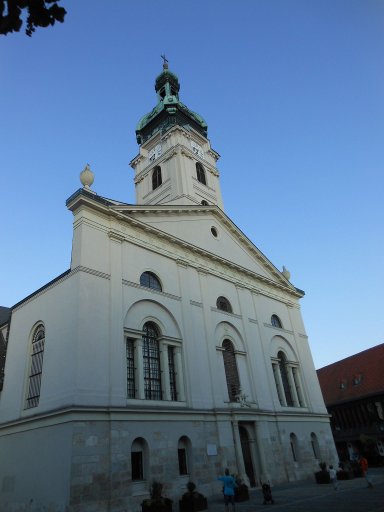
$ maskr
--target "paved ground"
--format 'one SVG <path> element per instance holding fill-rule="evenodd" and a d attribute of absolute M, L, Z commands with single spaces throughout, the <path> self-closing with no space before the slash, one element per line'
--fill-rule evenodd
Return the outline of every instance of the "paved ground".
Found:
<path fill-rule="evenodd" d="M 255 512 L 273 507 L 273 511 L 286 512 L 384 512 L 384 468 L 374 468 L 369 470 L 374 486 L 371 490 L 363 477 L 339 482 L 339 488 L 336 492 L 331 484 L 317 484 L 313 481 L 278 485 L 272 489 L 274 505 L 263 505 L 263 497 L 260 490 L 251 490 L 250 495 L 250 500 L 236 504 L 236 512 Z M 209 499 L 209 512 L 224 512 L 224 506 L 221 494 Z"/>

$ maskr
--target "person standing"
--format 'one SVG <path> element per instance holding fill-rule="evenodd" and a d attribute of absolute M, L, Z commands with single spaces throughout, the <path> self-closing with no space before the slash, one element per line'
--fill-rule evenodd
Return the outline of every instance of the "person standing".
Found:
<path fill-rule="evenodd" d="M 228 467 L 227 469 L 226 467 L 224 476 L 218 477 L 218 481 L 219 480 L 223 482 L 223 489 L 225 509 L 228 512 L 229 504 L 230 502 L 232 506 L 232 512 L 236 511 L 235 510 L 235 489 L 237 485 L 234 478 L 230 475 Z"/>
<path fill-rule="evenodd" d="M 334 490 L 338 490 L 338 486 L 337 473 L 333 466 L 331 464 L 329 467 L 329 472 L 330 480 L 333 485 Z"/>
<path fill-rule="evenodd" d="M 373 485 L 371 480 L 368 474 L 368 462 L 366 458 L 362 456 L 360 456 L 358 461 L 362 472 L 362 475 L 365 479 L 368 485 L 368 488 L 373 488 Z"/>

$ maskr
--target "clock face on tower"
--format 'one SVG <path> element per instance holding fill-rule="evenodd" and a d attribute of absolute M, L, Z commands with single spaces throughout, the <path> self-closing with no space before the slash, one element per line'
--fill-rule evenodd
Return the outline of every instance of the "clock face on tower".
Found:
<path fill-rule="evenodd" d="M 156 146 L 149 151 L 148 156 L 149 160 L 152 161 L 153 161 L 160 157 L 162 153 L 162 146 L 161 144 L 157 144 Z"/>
<path fill-rule="evenodd" d="M 192 140 L 191 141 L 191 145 L 193 153 L 197 155 L 201 158 L 204 158 L 204 153 L 202 148 L 199 144 Z"/>

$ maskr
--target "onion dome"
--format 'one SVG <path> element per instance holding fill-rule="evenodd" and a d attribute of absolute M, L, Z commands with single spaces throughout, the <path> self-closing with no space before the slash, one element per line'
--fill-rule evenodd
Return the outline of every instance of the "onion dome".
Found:
<path fill-rule="evenodd" d="M 207 124 L 201 116 L 192 111 L 180 101 L 179 96 L 180 84 L 177 75 L 168 70 L 168 62 L 165 56 L 161 56 L 164 60 L 163 66 L 163 70 L 157 77 L 155 83 L 155 88 L 158 102 L 152 111 L 142 117 L 136 127 L 136 137 L 138 144 L 142 144 L 160 130 L 163 134 L 169 129 L 176 125 L 182 126 L 187 129 L 194 129 L 204 136 L 207 137 Z"/>

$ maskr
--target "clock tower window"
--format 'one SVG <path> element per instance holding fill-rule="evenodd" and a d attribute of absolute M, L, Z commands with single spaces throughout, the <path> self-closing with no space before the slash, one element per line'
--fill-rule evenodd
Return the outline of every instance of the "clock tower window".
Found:
<path fill-rule="evenodd" d="M 196 170 L 197 180 L 201 183 L 205 185 L 206 185 L 206 180 L 205 171 L 203 165 L 199 162 L 197 162 L 196 165 Z"/>
<path fill-rule="evenodd" d="M 161 168 L 160 166 L 156 166 L 153 171 L 152 174 L 152 190 L 154 190 L 159 187 L 162 183 L 162 177 Z"/>

